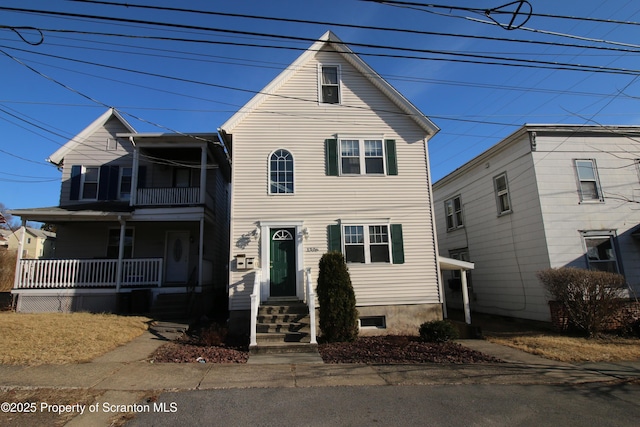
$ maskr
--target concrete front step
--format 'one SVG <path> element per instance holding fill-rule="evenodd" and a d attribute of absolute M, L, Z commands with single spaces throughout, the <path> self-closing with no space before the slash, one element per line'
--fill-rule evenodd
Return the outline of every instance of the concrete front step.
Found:
<path fill-rule="evenodd" d="M 257 333 L 256 338 L 257 344 L 260 345 L 267 343 L 278 343 L 285 344 L 283 343 L 307 342 L 307 344 L 310 340 L 310 334 L 302 332 L 270 332 L 266 333 Z"/>
<path fill-rule="evenodd" d="M 288 323 L 287 322 L 283 323 L 258 323 L 256 328 L 257 333 L 269 333 L 292 332 L 301 332 L 310 333 L 310 327 L 308 322 L 292 322 Z"/>
<path fill-rule="evenodd" d="M 257 320 L 258 323 L 298 323 L 307 319 L 308 321 L 308 313 L 304 314 L 276 314 L 258 315 Z"/>
<path fill-rule="evenodd" d="M 284 305 L 261 305 L 258 310 L 258 314 L 263 316 L 272 315 L 285 315 L 308 314 L 308 306 L 304 304 L 300 303 Z"/>

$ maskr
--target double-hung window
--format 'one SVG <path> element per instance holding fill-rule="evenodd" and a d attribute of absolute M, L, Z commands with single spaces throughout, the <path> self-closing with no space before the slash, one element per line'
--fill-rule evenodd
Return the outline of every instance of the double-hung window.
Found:
<path fill-rule="evenodd" d="M 390 249 L 389 229 L 388 225 L 344 225 L 345 251 L 345 260 L 350 263 L 376 263 L 381 262 L 386 263 L 390 263 Z"/>
<path fill-rule="evenodd" d="M 320 94 L 321 98 L 319 102 L 327 104 L 340 104 L 340 70 L 338 66 L 320 66 Z"/>
<path fill-rule="evenodd" d="M 325 139 L 326 175 L 331 176 L 377 175 L 382 176 L 398 175 L 398 169 L 396 149 L 396 141 L 391 139 L 384 139 L 380 137 L 348 137 L 343 135 L 335 139 Z"/>
<path fill-rule="evenodd" d="M 131 195 L 132 175 L 132 167 L 120 167 L 120 173 L 118 189 L 118 196 L 120 200 L 129 200 Z"/>
<path fill-rule="evenodd" d="M 340 148 L 341 170 L 342 175 L 359 175 L 363 174 L 370 175 L 384 175 L 385 173 L 383 140 L 379 139 L 340 139 Z"/>
<path fill-rule="evenodd" d="M 120 241 L 120 228 L 111 228 L 109 230 L 107 246 L 107 258 L 118 258 Z M 133 254 L 133 248 L 134 232 L 133 228 L 128 228 L 128 226 L 125 230 L 125 235 L 123 247 L 124 251 L 124 258 L 128 259 L 132 258 Z"/>
<path fill-rule="evenodd" d="M 620 273 L 619 265 L 614 242 L 614 235 L 606 232 L 596 232 L 592 231 L 583 233 L 583 237 L 586 253 L 586 258 L 589 270 L 597 270 L 615 273 Z"/>
<path fill-rule="evenodd" d="M 447 230 L 452 230 L 463 226 L 462 204 L 460 196 L 457 196 L 445 201 L 445 210 L 447 225 Z"/>
<path fill-rule="evenodd" d="M 595 160 L 591 159 L 576 159 L 575 164 L 577 176 L 579 183 L 579 187 L 580 201 L 604 201 L 598 177 Z"/>
<path fill-rule="evenodd" d="M 511 207 L 507 177 L 506 172 L 494 177 L 494 187 L 498 212 L 498 216 L 504 214 L 511 212 Z"/>
<path fill-rule="evenodd" d="M 352 222 L 329 226 L 329 250 L 335 250 L 340 251 L 344 254 L 346 262 L 367 264 L 374 263 L 387 263 L 400 264 L 404 263 L 404 257 L 402 228 L 401 224 L 390 224 L 382 222 L 374 221 L 370 223 L 352 223 Z"/>
<path fill-rule="evenodd" d="M 98 193 L 98 186 L 100 171 L 100 167 L 82 167 L 81 186 L 81 194 L 80 198 L 87 200 L 93 200 L 97 199 Z"/>

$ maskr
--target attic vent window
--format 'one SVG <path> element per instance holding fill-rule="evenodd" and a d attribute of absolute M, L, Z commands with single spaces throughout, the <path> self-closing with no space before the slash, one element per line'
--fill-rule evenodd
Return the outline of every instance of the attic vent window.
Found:
<path fill-rule="evenodd" d="M 337 104 L 340 102 L 339 89 L 339 70 L 338 66 L 322 66 L 321 69 L 320 81 L 321 85 L 321 102 L 329 104 Z"/>
<path fill-rule="evenodd" d="M 117 140 L 112 138 L 108 138 L 107 141 L 107 145 L 106 149 L 109 151 L 113 151 L 117 150 Z"/>

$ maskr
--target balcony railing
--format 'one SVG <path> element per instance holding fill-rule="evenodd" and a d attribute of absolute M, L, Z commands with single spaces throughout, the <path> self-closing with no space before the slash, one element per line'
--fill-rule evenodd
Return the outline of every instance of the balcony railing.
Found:
<path fill-rule="evenodd" d="M 185 205 L 200 204 L 200 187 L 166 187 L 164 188 L 141 188 L 137 190 L 136 196 L 135 205 L 147 205 L 151 206 L 166 205 Z"/>
<path fill-rule="evenodd" d="M 46 260 L 24 259 L 19 261 L 16 288 L 21 289 L 87 288 L 108 288 L 117 286 L 117 259 L 102 259 L 98 260 L 82 259 L 50 259 Z M 162 258 L 144 258 L 142 259 L 123 259 L 120 287 L 161 286 L 162 280 Z"/>

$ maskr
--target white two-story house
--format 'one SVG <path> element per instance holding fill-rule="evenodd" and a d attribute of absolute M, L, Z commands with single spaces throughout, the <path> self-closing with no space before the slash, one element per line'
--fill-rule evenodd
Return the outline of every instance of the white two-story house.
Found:
<path fill-rule="evenodd" d="M 228 206 L 230 167 L 226 153 L 216 134 L 138 134 L 117 111 L 110 109 L 49 157 L 48 161 L 57 166 L 62 174 L 60 201 L 57 207 L 13 210 L 13 214 L 27 220 L 46 222 L 57 225 L 57 243 L 55 259 L 19 260 L 13 293 L 18 295 L 17 311 L 148 311 L 151 305 L 161 299 L 165 300 L 164 308 L 176 316 L 208 311 L 216 302 L 226 309 L 225 289 L 228 252 Z"/>
<path fill-rule="evenodd" d="M 549 299 L 535 274 L 542 269 L 570 266 L 621 273 L 626 277 L 631 293 L 637 295 L 640 290 L 640 143 L 640 126 L 525 125 L 496 145 L 460 167 L 434 184 L 435 205 L 440 253 L 455 258 L 474 262 L 475 266 L 469 285 L 471 308 L 476 311 L 514 317 L 550 321 Z M 460 308 L 462 288 L 457 276 L 449 275 L 445 283 L 447 305 Z"/>
<path fill-rule="evenodd" d="M 289 299 L 306 301 L 308 289 L 315 290 L 319 258 L 327 251 L 341 251 L 345 256 L 355 292 L 361 324 L 368 331 L 381 333 L 415 333 L 424 321 L 442 318 L 441 300 L 427 144 L 438 128 L 333 34 L 327 32 L 233 116 L 218 130 L 233 159 L 232 181 L 229 296 L 230 320 L 235 327 L 246 332 L 255 316 L 251 305 Z"/>

